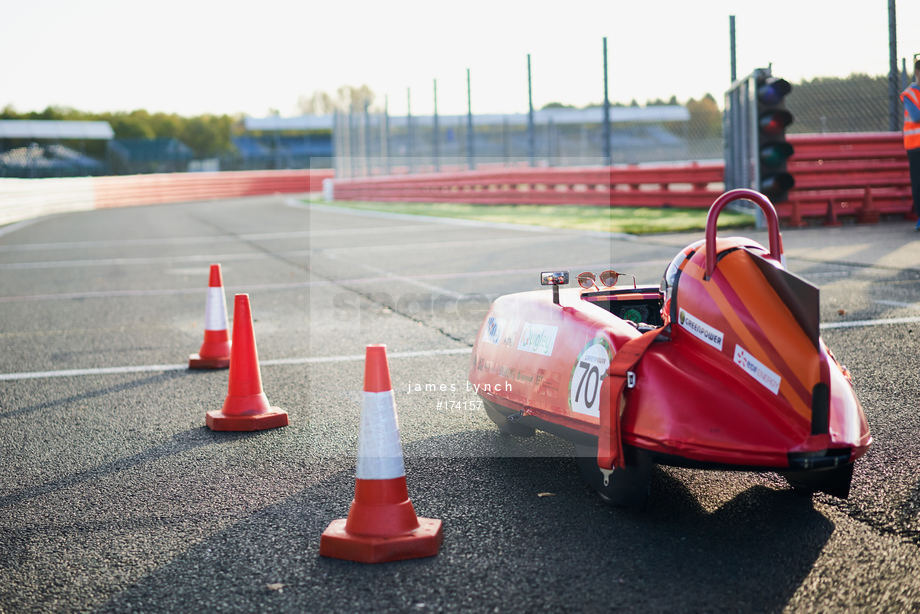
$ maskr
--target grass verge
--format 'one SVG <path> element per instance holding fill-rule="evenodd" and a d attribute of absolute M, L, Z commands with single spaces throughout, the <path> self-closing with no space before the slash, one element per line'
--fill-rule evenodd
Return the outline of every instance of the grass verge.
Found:
<path fill-rule="evenodd" d="M 602 207 L 569 205 L 490 205 L 450 203 L 380 202 L 340 201 L 330 202 L 312 200 L 307 201 L 348 208 L 440 217 L 457 218 L 490 222 L 536 225 L 561 228 L 636 234 L 646 234 L 691 231 L 701 231 L 705 229 L 707 209 Z M 754 217 L 748 214 L 724 210 L 719 217 L 718 228 L 754 227 Z"/>

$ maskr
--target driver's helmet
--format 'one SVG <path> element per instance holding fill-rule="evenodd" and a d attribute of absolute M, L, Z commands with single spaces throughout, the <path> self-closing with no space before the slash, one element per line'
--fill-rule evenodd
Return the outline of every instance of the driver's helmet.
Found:
<path fill-rule="evenodd" d="M 667 322 L 669 317 L 672 294 L 678 277 L 680 272 L 680 267 L 698 248 L 704 244 L 705 240 L 698 240 L 679 251 L 667 268 L 661 282 L 660 289 L 662 296 L 662 317 L 663 321 Z"/>

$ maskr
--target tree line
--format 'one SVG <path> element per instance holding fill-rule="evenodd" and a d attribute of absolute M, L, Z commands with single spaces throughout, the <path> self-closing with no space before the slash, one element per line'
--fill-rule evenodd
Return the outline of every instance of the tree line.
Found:
<path fill-rule="evenodd" d="M 883 131 L 887 129 L 888 98 L 887 77 L 853 74 L 845 78 L 821 77 L 795 83 L 786 104 L 796 119 L 790 130 L 798 132 L 853 131 Z M 0 113 L 0 119 L 91 120 L 109 122 L 117 139 L 175 138 L 189 146 L 198 158 L 217 157 L 234 152 L 232 137 L 243 133 L 242 116 L 218 115 L 203 115 L 184 117 L 177 114 L 142 110 L 93 113 L 66 107 L 49 107 L 41 111 L 18 112 L 8 105 Z M 298 105 L 301 112 L 307 114 L 331 113 L 337 110 L 360 112 L 375 102 L 375 94 L 366 86 L 341 86 L 332 94 L 318 91 L 300 98 Z M 722 113 L 714 96 L 708 93 L 698 99 L 689 98 L 684 104 L 689 113 L 694 135 L 698 137 L 720 137 L 722 133 Z M 673 95 L 669 100 L 648 100 L 645 105 L 680 104 Z M 575 108 L 559 102 L 551 102 L 542 108 Z M 616 102 L 612 106 L 640 106 L 635 99 L 628 104 Z M 593 103 L 587 107 L 598 107 L 601 103 Z"/>
<path fill-rule="evenodd" d="M 175 138 L 190 147 L 198 158 L 216 157 L 234 150 L 231 137 L 241 132 L 241 118 L 227 115 L 204 115 L 184 117 L 177 114 L 158 112 L 152 113 L 142 109 L 130 111 L 92 113 L 66 107 L 50 106 L 41 111 L 18 112 L 9 105 L 0 112 L 0 119 L 57 120 L 80 121 L 106 121 L 111 125 L 116 139 L 136 139 Z"/>

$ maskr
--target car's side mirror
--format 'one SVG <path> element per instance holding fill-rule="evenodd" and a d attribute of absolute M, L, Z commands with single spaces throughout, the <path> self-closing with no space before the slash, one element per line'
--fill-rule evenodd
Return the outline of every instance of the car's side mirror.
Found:
<path fill-rule="evenodd" d="M 541 272 L 541 285 L 551 285 L 553 288 L 553 301 L 555 304 L 559 304 L 559 291 L 558 286 L 569 284 L 569 275 L 568 271 L 550 271 L 550 272 Z"/>
<path fill-rule="evenodd" d="M 569 283 L 569 275 L 568 271 L 557 271 L 553 272 L 541 272 L 541 285 L 565 285 Z"/>

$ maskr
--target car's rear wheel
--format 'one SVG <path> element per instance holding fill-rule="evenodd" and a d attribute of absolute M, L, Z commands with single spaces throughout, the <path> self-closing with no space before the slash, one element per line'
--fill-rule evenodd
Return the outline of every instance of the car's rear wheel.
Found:
<path fill-rule="evenodd" d="M 484 398 L 482 400 L 487 416 L 498 426 L 500 433 L 511 435 L 525 437 L 529 437 L 535 435 L 535 429 L 522 423 L 518 420 L 513 419 L 509 420 L 509 416 L 515 416 L 514 412 L 491 401 Z"/>
<path fill-rule="evenodd" d="M 577 464 L 584 479 L 600 496 L 609 505 L 637 510 L 644 509 L 647 503 L 650 488 L 651 470 L 653 463 L 649 454 L 643 450 L 628 447 L 624 451 L 626 458 L 625 467 L 614 469 L 606 483 L 604 474 L 597 465 L 597 445 L 576 444 L 575 448 Z"/>

